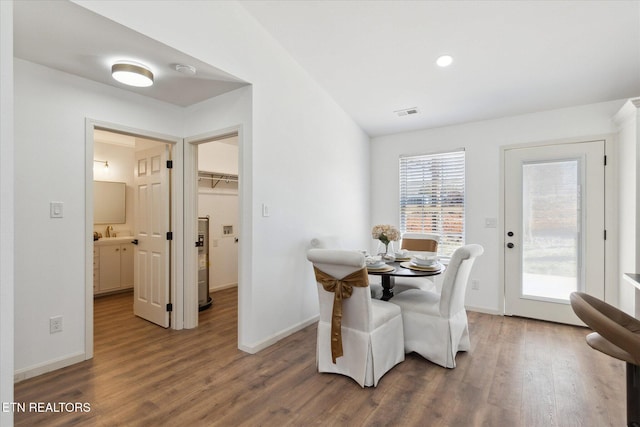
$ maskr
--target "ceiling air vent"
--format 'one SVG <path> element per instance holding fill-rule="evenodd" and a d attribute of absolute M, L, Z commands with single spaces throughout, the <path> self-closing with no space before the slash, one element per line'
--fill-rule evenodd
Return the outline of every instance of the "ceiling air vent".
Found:
<path fill-rule="evenodd" d="M 404 109 L 402 110 L 398 110 L 394 111 L 399 117 L 404 116 L 418 114 L 419 112 L 418 108 L 417 107 L 413 107 L 413 108 Z"/>

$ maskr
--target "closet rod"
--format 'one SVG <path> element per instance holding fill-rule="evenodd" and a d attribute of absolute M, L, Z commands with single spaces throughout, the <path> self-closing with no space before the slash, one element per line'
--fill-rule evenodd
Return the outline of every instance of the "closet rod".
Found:
<path fill-rule="evenodd" d="M 238 182 L 238 179 L 236 178 L 227 178 L 221 177 L 223 178 L 211 177 L 201 177 L 203 176 L 197 178 L 200 180 L 201 179 L 216 181 L 234 182 Z"/>

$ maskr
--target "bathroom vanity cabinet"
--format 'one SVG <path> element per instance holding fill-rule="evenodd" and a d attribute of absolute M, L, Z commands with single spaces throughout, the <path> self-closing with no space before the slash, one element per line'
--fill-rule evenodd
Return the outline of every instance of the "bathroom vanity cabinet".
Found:
<path fill-rule="evenodd" d="M 94 294 L 98 294 L 130 289 L 133 288 L 133 278 L 134 246 L 131 242 L 132 236 L 127 237 L 105 238 L 94 242 L 94 272 L 93 276 L 94 282 Z"/>

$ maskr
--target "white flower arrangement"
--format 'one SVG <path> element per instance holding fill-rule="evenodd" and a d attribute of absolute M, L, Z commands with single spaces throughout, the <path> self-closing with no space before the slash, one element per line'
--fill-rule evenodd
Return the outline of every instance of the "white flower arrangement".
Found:
<path fill-rule="evenodd" d="M 399 230 L 395 227 L 387 224 L 388 225 L 377 225 L 373 227 L 372 232 L 372 237 L 375 239 L 380 240 L 383 244 L 388 245 L 392 241 L 398 241 L 400 238 L 400 234 Z"/>

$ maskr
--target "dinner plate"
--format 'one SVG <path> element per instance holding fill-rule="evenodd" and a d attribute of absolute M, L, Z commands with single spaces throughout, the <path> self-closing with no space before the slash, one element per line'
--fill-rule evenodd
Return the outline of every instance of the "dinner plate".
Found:
<path fill-rule="evenodd" d="M 369 271 L 378 272 L 384 272 L 393 271 L 395 268 L 392 266 L 391 266 L 384 264 L 384 265 L 377 267 L 371 267 L 367 266 L 367 268 Z"/>
<path fill-rule="evenodd" d="M 413 263 L 409 262 L 402 262 L 400 265 L 405 268 L 406 268 L 419 271 L 438 271 L 442 269 L 443 268 L 442 263 L 441 265 L 438 261 L 435 265 L 426 267 L 414 265 Z"/>

